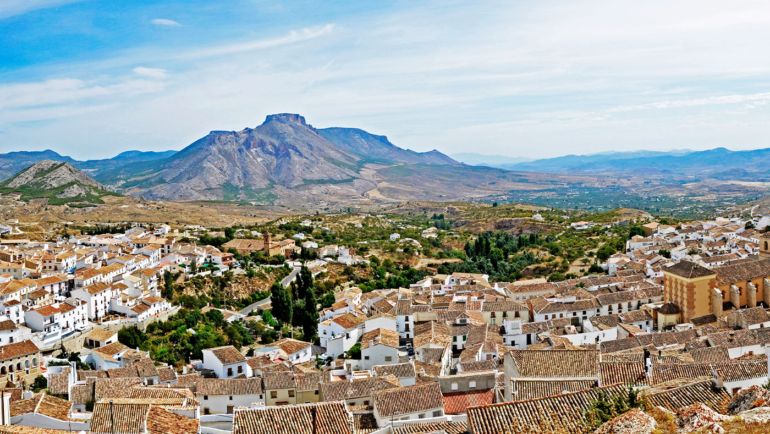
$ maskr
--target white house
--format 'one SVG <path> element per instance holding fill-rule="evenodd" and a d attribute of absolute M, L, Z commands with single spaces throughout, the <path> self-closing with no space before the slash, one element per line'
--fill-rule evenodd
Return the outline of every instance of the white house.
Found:
<path fill-rule="evenodd" d="M 250 407 L 256 403 L 264 403 L 265 399 L 262 384 L 262 378 L 232 378 L 228 379 L 222 378 L 213 379 L 203 378 L 196 381 L 195 395 L 201 404 L 201 410 L 202 414 L 233 414 L 235 408 L 240 407 Z"/>
<path fill-rule="evenodd" d="M 324 321 L 319 324 L 319 337 L 321 346 L 327 348 L 327 356 L 336 358 L 351 348 L 359 339 L 362 333 L 364 319 L 357 317 L 349 312 L 333 319 Z"/>
<path fill-rule="evenodd" d="M 377 365 L 387 365 L 399 363 L 398 349 L 399 345 L 399 337 L 398 332 L 392 330 L 382 329 L 377 329 L 363 334 L 361 343 L 362 369 L 368 370 Z"/>
<path fill-rule="evenodd" d="M 310 343 L 288 338 L 284 338 L 271 344 L 271 346 L 277 348 L 281 351 L 281 355 L 286 357 L 292 364 L 299 364 L 312 360 L 312 346 Z"/>
<path fill-rule="evenodd" d="M 100 282 L 86 287 L 74 289 L 71 293 L 72 297 L 82 300 L 86 302 L 88 315 L 92 319 L 97 319 L 106 315 L 109 311 L 111 298 L 115 295 L 112 286 L 102 282 Z"/>
<path fill-rule="evenodd" d="M 211 369 L 216 374 L 218 378 L 233 378 L 238 376 L 247 374 L 247 362 L 245 357 L 237 350 L 232 346 L 222 346 L 203 350 L 203 364 L 206 369 Z"/>

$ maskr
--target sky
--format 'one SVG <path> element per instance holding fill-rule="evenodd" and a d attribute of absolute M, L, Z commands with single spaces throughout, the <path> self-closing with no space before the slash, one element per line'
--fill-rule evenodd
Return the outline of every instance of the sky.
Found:
<path fill-rule="evenodd" d="M 269 113 L 301 113 L 313 127 L 354 127 L 387 136 L 395 145 L 419 151 L 437 149 L 448 154 L 464 152 L 532 158 L 613 151 L 728 148 L 751 149 L 770 147 L 770 2 L 693 0 L 630 2 L 584 1 L 417 1 L 293 1 L 241 0 L 199 1 L 0 0 L 0 152 L 50 149 L 77 159 L 109 158 L 123 151 L 181 149 L 213 130 L 239 130 L 261 124 Z"/>

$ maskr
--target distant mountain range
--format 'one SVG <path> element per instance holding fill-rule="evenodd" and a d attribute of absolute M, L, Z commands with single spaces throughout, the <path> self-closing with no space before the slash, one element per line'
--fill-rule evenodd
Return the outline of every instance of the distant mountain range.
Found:
<path fill-rule="evenodd" d="M 667 160 L 674 158 L 684 157 L 694 152 L 689 150 L 677 150 L 667 152 L 649 151 L 609 152 L 585 155 L 570 155 L 513 164 L 506 164 L 500 167 L 507 169 L 540 172 L 554 172 L 573 173 L 603 171 L 614 171 L 629 164 L 629 160 L 642 160 L 650 158 L 659 158 Z"/>
<path fill-rule="evenodd" d="M 449 154 L 449 156 L 455 160 L 465 164 L 477 166 L 484 166 L 502 168 L 520 163 L 532 161 L 534 159 L 519 157 L 512 157 L 497 155 L 487 155 L 475 153 L 469 153 L 459 153 Z"/>
<path fill-rule="evenodd" d="M 49 150 L 37 152 L 13 152 L 0 155 L 0 179 L 5 179 L 42 160 L 64 163 L 81 171 L 113 191 L 157 200 L 236 201 L 299 207 L 345 206 L 355 202 L 419 200 L 463 200 L 507 194 L 513 191 L 531 191 L 571 185 L 580 187 L 586 180 L 569 177 L 576 174 L 617 174 L 691 176 L 719 179 L 770 180 L 770 149 L 747 151 L 732 151 L 722 148 L 705 151 L 678 150 L 666 152 L 648 151 L 616 152 L 588 155 L 574 155 L 530 161 L 512 157 L 488 156 L 472 153 L 454 154 L 456 160 L 438 151 L 417 152 L 397 147 L 385 137 L 354 128 L 315 129 L 298 114 L 270 114 L 261 125 L 239 131 L 213 131 L 180 151 L 151 152 L 127 151 L 109 159 L 78 161 Z M 551 175 L 542 176 L 538 173 L 559 173 L 560 180 Z"/>

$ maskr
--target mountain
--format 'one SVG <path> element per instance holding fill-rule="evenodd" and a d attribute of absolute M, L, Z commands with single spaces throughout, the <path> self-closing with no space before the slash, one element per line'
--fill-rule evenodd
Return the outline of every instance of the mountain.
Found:
<path fill-rule="evenodd" d="M 63 162 L 75 163 L 75 160 L 69 157 L 61 155 L 51 150 L 43 151 L 25 151 L 11 152 L 4 154 L 0 154 L 0 179 L 7 179 L 21 170 L 41 161 L 48 160 Z"/>
<path fill-rule="evenodd" d="M 21 193 L 21 200 L 39 199 L 43 198 L 48 199 L 49 204 L 55 205 L 73 202 L 103 203 L 101 198 L 106 195 L 115 195 L 102 185 L 67 162 L 63 162 L 48 160 L 43 160 L 23 170 L 0 184 L 0 193 L 4 194 L 15 193 Z"/>
<path fill-rule="evenodd" d="M 666 161 L 672 157 L 683 157 L 688 156 L 694 151 L 684 150 L 676 150 L 667 152 L 653 151 L 610 152 L 584 155 L 569 155 L 514 164 L 504 164 L 500 166 L 504 169 L 539 172 L 570 172 L 574 173 L 600 171 L 613 171 L 627 164 L 631 160 L 641 160 L 651 158 L 660 158 Z"/>
<path fill-rule="evenodd" d="M 51 150 L 43 151 L 23 151 L 0 154 L 0 180 L 7 179 L 23 169 L 44 160 L 67 162 L 79 169 L 87 172 L 93 176 L 105 175 L 105 172 L 119 168 L 128 164 L 146 161 L 153 161 L 168 158 L 174 155 L 178 151 L 165 151 L 161 152 L 149 151 L 127 151 L 109 159 L 79 161 L 67 156 L 63 156 Z"/>
<path fill-rule="evenodd" d="M 511 165 L 531 161 L 532 159 L 520 157 L 512 157 L 497 155 L 487 155 L 475 153 L 457 153 L 448 155 L 453 159 L 468 165 L 493 167 L 502 168 L 507 165 Z"/>
<path fill-rule="evenodd" d="M 332 128 L 318 130 L 307 124 L 303 116 L 295 114 L 277 114 L 267 116 L 265 122 L 257 127 L 237 131 L 214 131 L 169 158 L 155 161 L 151 164 L 133 164 L 124 168 L 121 179 L 111 180 L 125 192 L 153 199 L 178 200 L 230 200 L 261 201 L 267 198 L 311 196 L 315 186 L 338 191 L 342 194 L 358 196 L 376 187 L 376 183 L 367 178 L 369 172 L 362 171 L 365 165 L 372 163 L 391 165 L 398 164 L 456 166 L 461 165 L 438 151 L 420 153 L 400 148 L 390 143 L 386 137 L 373 135 L 359 129 Z"/>
<path fill-rule="evenodd" d="M 416 152 L 398 147 L 389 142 L 386 136 L 374 135 L 360 129 L 348 128 L 325 128 L 316 131 L 319 135 L 331 142 L 341 150 L 373 162 L 417 164 L 459 165 L 458 162 L 436 150 L 423 153 Z"/>

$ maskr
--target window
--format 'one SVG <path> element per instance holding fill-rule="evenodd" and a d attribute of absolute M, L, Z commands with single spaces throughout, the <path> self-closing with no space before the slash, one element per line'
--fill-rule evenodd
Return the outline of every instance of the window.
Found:
<path fill-rule="evenodd" d="M 364 360 L 369 360 L 369 356 L 364 356 Z"/>
<path fill-rule="evenodd" d="M 453 336 L 453 342 L 457 342 L 457 336 Z"/>
<path fill-rule="evenodd" d="M 243 372 L 243 368 L 242 366 L 238 366 L 237 369 L 237 371 L 239 374 Z"/>
<path fill-rule="evenodd" d="M 454 382 L 451 385 L 451 390 L 458 390 L 458 383 Z"/>
<path fill-rule="evenodd" d="M 231 367 L 227 369 L 227 375 L 228 377 L 233 375 L 233 371 Z"/>
<path fill-rule="evenodd" d="M 277 397 L 277 391 L 271 391 L 270 394 L 271 399 L 276 399 Z"/>
<path fill-rule="evenodd" d="M 388 362 L 392 361 L 392 357 L 390 356 L 386 356 L 385 359 L 386 362 Z"/>
<path fill-rule="evenodd" d="M 233 401 L 231 400 L 233 400 L 233 396 L 229 396 L 229 400 Z"/>
<path fill-rule="evenodd" d="M 210 409 L 207 407 L 206 407 L 202 410 L 204 410 L 204 414 L 207 415 L 211 414 L 210 413 Z"/>
<path fill-rule="evenodd" d="M 203 400 L 208 400 L 208 396 L 206 395 L 205 394 L 203 398 L 205 399 Z"/>
<path fill-rule="evenodd" d="M 419 419 L 423 419 L 425 418 L 425 414 L 424 413 L 420 413 L 418 416 Z"/>
<path fill-rule="evenodd" d="M 473 389 L 476 388 L 476 381 L 470 381 L 469 384 L 469 388 Z"/>
<path fill-rule="evenodd" d="M 364 406 L 368 406 L 370 405 L 368 400 L 365 400 L 363 403 Z"/>
<path fill-rule="evenodd" d="M 233 412 L 234 406 L 227 406 L 227 414 L 233 414 Z"/>
<path fill-rule="evenodd" d="M 314 393 L 316 395 L 320 394 L 319 393 L 319 390 L 315 390 Z"/>
<path fill-rule="evenodd" d="M 288 396 L 290 397 L 294 397 L 295 395 L 295 391 L 293 390 L 289 390 L 288 392 Z"/>
<path fill-rule="evenodd" d="M 433 417 L 438 417 L 442 416 L 442 411 L 440 410 L 436 411 L 433 412 Z"/>

